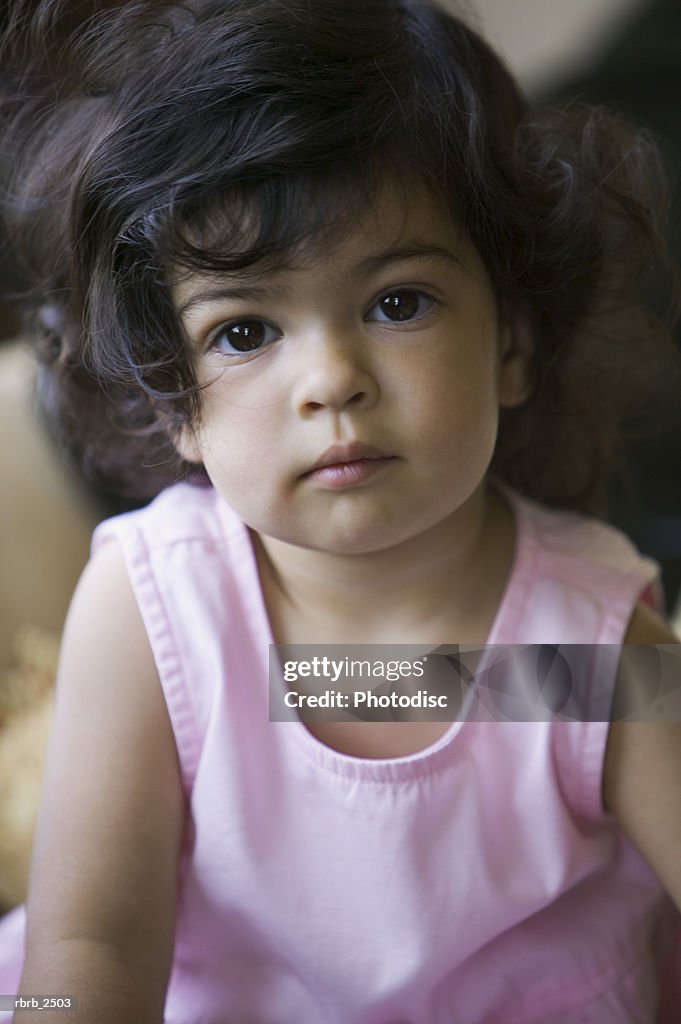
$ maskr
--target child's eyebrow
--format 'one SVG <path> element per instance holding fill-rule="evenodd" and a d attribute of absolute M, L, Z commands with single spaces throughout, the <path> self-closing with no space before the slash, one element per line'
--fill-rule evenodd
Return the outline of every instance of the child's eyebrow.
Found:
<path fill-rule="evenodd" d="M 461 269 L 465 268 L 463 260 L 447 247 L 432 243 L 414 241 L 392 247 L 379 253 L 367 257 L 359 263 L 358 270 L 363 273 L 378 269 L 393 262 L 417 258 L 428 258 L 457 265 Z"/>
<path fill-rule="evenodd" d="M 260 301 L 268 298 L 273 299 L 280 298 L 284 289 L 274 286 L 265 284 L 261 285 L 248 285 L 244 283 L 235 283 L 233 284 L 225 284 L 211 288 L 202 289 L 196 292 L 178 307 L 178 315 L 182 317 L 196 306 L 205 305 L 225 299 L 233 299 L 247 301 Z"/>

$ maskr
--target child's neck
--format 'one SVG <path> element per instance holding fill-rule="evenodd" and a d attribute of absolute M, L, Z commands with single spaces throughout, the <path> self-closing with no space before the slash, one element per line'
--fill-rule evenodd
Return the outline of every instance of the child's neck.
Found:
<path fill-rule="evenodd" d="M 275 641 L 279 643 L 483 643 L 487 639 L 510 572 L 516 535 L 511 511 L 495 489 L 483 485 L 454 516 L 396 548 L 360 556 L 346 556 L 299 548 L 271 538 L 254 537 L 261 581 Z"/>

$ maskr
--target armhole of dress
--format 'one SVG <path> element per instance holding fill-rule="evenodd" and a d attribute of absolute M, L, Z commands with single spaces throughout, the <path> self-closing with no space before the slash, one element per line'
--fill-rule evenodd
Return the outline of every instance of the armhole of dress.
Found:
<path fill-rule="evenodd" d="M 585 721 L 557 723 L 561 730 L 555 737 L 555 751 L 561 786 L 568 796 L 570 805 L 577 814 L 593 822 L 612 820 L 612 816 L 603 803 L 603 773 L 610 726 L 610 711 L 614 697 L 615 679 L 620 658 L 619 651 L 631 616 L 637 604 L 643 602 L 659 611 L 664 604 L 658 576 L 641 580 L 633 597 L 623 604 L 620 614 L 609 615 L 608 635 L 613 636 L 612 623 L 614 617 L 618 618 L 619 643 L 609 640 L 599 643 L 597 655 L 594 659 L 587 706 L 588 712 Z M 594 688 L 600 671 L 605 671 L 612 683 L 607 702 L 607 715 Z"/>
<path fill-rule="evenodd" d="M 559 783 L 571 809 L 578 817 L 594 822 L 605 820 L 610 816 L 603 803 L 602 794 L 603 768 L 609 730 L 609 721 L 590 718 L 579 721 L 564 721 L 556 723 L 553 746 Z"/>
<path fill-rule="evenodd" d="M 666 617 L 666 604 L 664 592 L 660 578 L 658 576 L 644 588 L 639 595 L 638 602 L 645 604 L 664 617 Z"/>
<path fill-rule="evenodd" d="M 189 799 L 194 783 L 201 750 L 201 740 L 190 690 L 187 684 L 182 660 L 173 632 L 169 615 L 152 568 L 152 558 L 142 532 L 137 527 L 127 524 L 114 529 L 104 522 L 95 531 L 92 544 L 93 552 L 104 543 L 115 541 L 121 546 L 133 591 L 145 626 L 174 735 L 185 798 Z"/>

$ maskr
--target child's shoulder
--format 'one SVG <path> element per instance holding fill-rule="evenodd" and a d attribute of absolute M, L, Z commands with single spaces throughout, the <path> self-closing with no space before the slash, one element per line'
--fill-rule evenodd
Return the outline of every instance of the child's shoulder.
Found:
<path fill-rule="evenodd" d="M 571 511 L 552 509 L 513 493 L 511 500 L 514 506 L 521 536 L 538 549 L 545 559 L 551 560 L 557 565 L 564 562 L 575 567 L 593 568 L 625 575 L 643 572 L 646 576 L 659 570 L 656 563 L 639 552 L 630 538 L 619 529 L 594 517 Z"/>
<path fill-rule="evenodd" d="M 661 605 L 658 564 L 639 553 L 634 545 L 622 532 L 606 523 L 574 512 L 548 509 L 515 494 L 508 494 L 516 515 L 517 535 L 515 566 L 499 620 L 503 625 L 494 632 L 494 643 L 621 643 L 634 610 L 640 600 L 647 600 L 656 607 Z"/>
<path fill-rule="evenodd" d="M 243 531 L 243 524 L 212 486 L 187 483 L 178 483 L 165 489 L 145 507 L 110 518 L 99 524 L 94 533 L 92 547 L 95 552 L 106 540 L 115 539 L 122 541 L 134 534 L 143 537 L 147 546 L 158 548 L 183 542 L 200 541 L 211 543 L 220 542 L 231 533 Z"/>

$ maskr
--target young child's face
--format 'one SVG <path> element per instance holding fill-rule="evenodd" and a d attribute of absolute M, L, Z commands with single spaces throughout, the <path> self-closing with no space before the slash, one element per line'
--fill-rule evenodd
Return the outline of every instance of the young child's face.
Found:
<path fill-rule="evenodd" d="M 416 196 L 407 209 L 397 192 L 388 191 L 332 246 L 307 251 L 286 268 L 265 272 L 261 268 L 217 277 L 190 277 L 176 287 L 175 298 L 194 349 L 199 382 L 211 382 L 202 393 L 203 423 L 178 441 L 182 455 L 203 463 L 214 485 L 247 525 L 260 533 L 299 546 L 343 554 L 358 554 L 390 548 L 464 514 L 480 488 L 493 453 L 500 404 L 513 405 L 523 397 L 512 327 L 501 314 L 480 256 L 435 200 Z"/>

